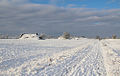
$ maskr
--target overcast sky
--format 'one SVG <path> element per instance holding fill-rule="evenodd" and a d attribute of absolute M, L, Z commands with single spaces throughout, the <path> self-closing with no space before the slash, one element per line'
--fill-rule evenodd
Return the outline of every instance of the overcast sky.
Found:
<path fill-rule="evenodd" d="M 28 33 L 34 33 L 38 32 L 39 33 L 43 32 L 49 34 L 55 34 L 55 35 L 59 34 L 63 32 L 70 32 L 71 34 L 83 36 L 94 37 L 97 35 L 104 36 L 111 36 L 112 34 L 116 34 L 120 36 L 120 1 L 118 0 L 0 0 L 0 33 L 9 34 Z"/>

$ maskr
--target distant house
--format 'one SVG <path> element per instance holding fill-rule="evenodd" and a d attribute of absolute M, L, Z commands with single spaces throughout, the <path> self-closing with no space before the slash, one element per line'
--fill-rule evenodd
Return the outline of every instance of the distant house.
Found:
<path fill-rule="evenodd" d="M 39 38 L 38 33 L 34 34 L 27 34 L 23 33 L 25 34 L 21 34 L 19 39 L 28 39 L 39 40 Z"/>

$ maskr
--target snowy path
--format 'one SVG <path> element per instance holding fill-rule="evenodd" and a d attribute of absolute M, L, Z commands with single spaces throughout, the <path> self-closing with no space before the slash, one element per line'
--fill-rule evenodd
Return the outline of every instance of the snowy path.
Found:
<path fill-rule="evenodd" d="M 114 47 L 110 47 L 114 44 L 113 42 L 109 43 L 110 42 L 106 40 L 98 41 L 100 40 L 86 39 L 82 39 L 78 40 L 54 40 L 34 41 L 27 41 L 11 40 L 13 41 L 7 40 L 9 41 L 4 40 L 0 40 L 0 60 L 1 58 L 0 65 L 0 76 L 15 76 L 13 75 L 22 76 L 120 76 L 120 64 L 119 59 L 120 61 L 119 51 L 120 49 L 116 47 Z M 115 48 L 118 50 L 116 51 L 115 52 Z"/>
<path fill-rule="evenodd" d="M 95 41 L 93 45 L 90 45 L 85 48 L 81 50 L 82 49 L 77 49 L 78 51 L 73 55 L 67 58 L 66 59 L 65 57 L 63 61 L 56 60 L 60 62 L 56 63 L 58 64 L 54 64 L 48 67 L 41 72 L 37 74 L 43 76 L 47 75 L 50 76 L 54 75 L 52 76 L 105 76 L 106 74 L 103 62 L 102 58 L 103 59 L 99 49 L 100 45 L 99 47 L 98 40 L 96 43 Z"/>

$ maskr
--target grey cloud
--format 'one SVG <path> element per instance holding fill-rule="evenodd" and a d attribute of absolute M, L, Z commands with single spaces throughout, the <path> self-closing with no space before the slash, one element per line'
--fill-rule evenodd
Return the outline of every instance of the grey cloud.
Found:
<path fill-rule="evenodd" d="M 69 8 L 57 7 L 52 5 L 34 4 L 28 3 L 24 3 L 20 5 L 16 5 L 13 0 L 12 5 L 10 4 L 12 3 L 6 3 L 6 5 L 1 5 L 0 10 L 0 32 L 4 33 L 14 33 L 31 32 L 31 33 L 38 32 L 44 32 L 50 34 L 58 34 L 58 33 L 66 31 L 72 33 L 79 35 L 94 36 L 99 35 L 106 36 L 104 35 L 118 34 L 120 31 L 119 32 L 120 24 L 119 26 L 120 18 L 120 9 L 99 10 L 94 9 L 82 8 Z"/>

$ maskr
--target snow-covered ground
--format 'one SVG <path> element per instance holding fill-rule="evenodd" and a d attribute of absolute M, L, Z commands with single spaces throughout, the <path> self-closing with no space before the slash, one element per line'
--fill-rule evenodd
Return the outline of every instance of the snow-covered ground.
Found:
<path fill-rule="evenodd" d="M 54 39 L 40 40 L 36 40 L 8 39 L 1 39 L 0 42 L 0 76 L 120 76 L 120 39 L 112 40 L 113 39 L 104 40 L 98 41 L 100 40 L 92 39 L 81 39 L 83 38 L 76 40 L 66 40 Z"/>

